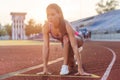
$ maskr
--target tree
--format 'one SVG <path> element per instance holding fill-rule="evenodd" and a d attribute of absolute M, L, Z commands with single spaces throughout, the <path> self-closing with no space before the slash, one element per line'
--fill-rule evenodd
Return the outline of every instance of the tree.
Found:
<path fill-rule="evenodd" d="M 118 7 L 116 6 L 119 6 L 118 2 L 119 3 L 117 0 L 104 0 L 106 1 L 102 0 L 99 2 L 98 2 L 96 6 L 97 6 L 96 11 L 98 14 L 102 14 L 112 10 L 114 10 Z"/>
<path fill-rule="evenodd" d="M 4 26 L 7 33 L 11 38 L 12 35 L 12 26 L 8 24 L 7 24 Z"/>
<path fill-rule="evenodd" d="M 0 29 L 0 36 L 5 36 L 6 34 L 6 33 L 5 29 Z"/>
<path fill-rule="evenodd" d="M 42 30 L 42 25 L 40 24 L 36 24 L 34 30 L 35 35 L 36 34 L 41 32 Z"/>
<path fill-rule="evenodd" d="M 32 34 L 33 34 L 34 30 L 35 22 L 33 19 L 30 19 L 28 22 L 27 26 L 26 24 L 25 33 L 28 37 L 29 36 Z"/>
<path fill-rule="evenodd" d="M 41 32 L 42 28 L 40 27 L 43 25 L 39 24 L 36 24 L 34 20 L 32 19 L 31 18 L 28 22 L 27 26 L 26 24 L 25 32 L 27 33 L 24 33 L 28 36 L 30 36 L 32 34 L 36 34 Z"/>

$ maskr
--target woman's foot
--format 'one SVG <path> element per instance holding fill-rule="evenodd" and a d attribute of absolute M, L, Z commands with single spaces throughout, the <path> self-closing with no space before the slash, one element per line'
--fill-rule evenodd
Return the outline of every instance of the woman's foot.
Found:
<path fill-rule="evenodd" d="M 68 65 L 62 65 L 61 72 L 60 70 L 60 75 L 65 75 L 69 74 L 69 72 Z"/>

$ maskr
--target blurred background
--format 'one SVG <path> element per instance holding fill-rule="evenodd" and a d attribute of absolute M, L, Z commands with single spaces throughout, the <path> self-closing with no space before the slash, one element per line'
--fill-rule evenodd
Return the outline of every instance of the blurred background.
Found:
<path fill-rule="evenodd" d="M 71 22 L 72 25 L 75 30 L 83 34 L 85 39 L 94 40 L 115 40 L 119 41 L 120 39 L 120 19 L 119 21 L 120 15 L 120 0 L 75 0 L 77 1 L 69 0 L 64 0 L 66 1 L 58 0 L 48 0 L 50 1 L 43 0 L 39 0 L 33 1 L 35 0 L 22 0 L 18 1 L 14 0 L 7 1 L 9 0 L 3 0 L 5 1 L 0 1 L 1 5 L 0 10 L 0 40 L 22 40 L 26 39 L 31 40 L 42 40 L 42 32 L 41 34 L 42 26 L 43 24 L 46 19 L 46 15 L 45 10 L 48 4 L 53 3 L 57 3 L 62 8 L 65 19 L 66 19 Z M 23 25 L 22 30 L 24 30 L 24 34 L 25 38 L 20 38 L 20 30 L 18 30 L 19 26 L 22 26 L 17 23 L 18 27 L 16 32 L 14 32 L 13 27 L 14 20 L 13 19 L 13 15 L 11 15 L 12 11 L 14 13 L 26 13 L 24 21 L 22 25 Z M 13 32 L 17 34 L 17 38 L 13 38 Z M 17 18 L 19 16 L 18 14 Z"/>

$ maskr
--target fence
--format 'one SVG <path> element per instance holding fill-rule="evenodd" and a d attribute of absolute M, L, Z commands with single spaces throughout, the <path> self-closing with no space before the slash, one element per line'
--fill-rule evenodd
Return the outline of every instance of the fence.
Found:
<path fill-rule="evenodd" d="M 92 34 L 91 37 L 92 40 L 111 40 L 120 41 L 120 33 L 110 33 L 108 34 Z"/>
<path fill-rule="evenodd" d="M 10 37 L 8 36 L 0 36 L 0 40 L 9 40 Z"/>

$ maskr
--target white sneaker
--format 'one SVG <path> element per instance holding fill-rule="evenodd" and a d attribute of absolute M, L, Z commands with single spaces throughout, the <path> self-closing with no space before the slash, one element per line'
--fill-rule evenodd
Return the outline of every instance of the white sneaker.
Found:
<path fill-rule="evenodd" d="M 69 72 L 68 65 L 62 65 L 61 72 L 60 70 L 60 75 L 65 75 L 69 74 Z"/>

